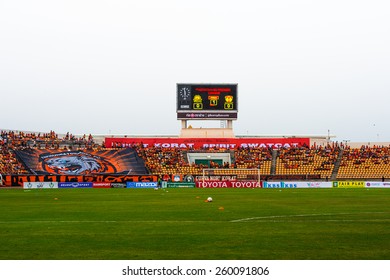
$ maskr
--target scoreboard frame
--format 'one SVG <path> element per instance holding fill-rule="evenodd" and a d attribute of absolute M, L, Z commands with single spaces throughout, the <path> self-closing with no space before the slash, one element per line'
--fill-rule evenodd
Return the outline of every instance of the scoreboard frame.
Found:
<path fill-rule="evenodd" d="M 238 112 L 238 83 L 177 83 L 176 88 L 176 92 L 177 94 L 176 99 L 177 119 L 181 120 L 198 119 L 205 119 L 236 120 Z"/>

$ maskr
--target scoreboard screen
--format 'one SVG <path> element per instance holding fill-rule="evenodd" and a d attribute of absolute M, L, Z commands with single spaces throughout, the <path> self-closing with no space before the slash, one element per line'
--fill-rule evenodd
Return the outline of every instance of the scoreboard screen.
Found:
<path fill-rule="evenodd" d="M 189 119 L 193 118 L 210 119 L 208 118 L 214 119 L 218 118 L 225 119 L 237 119 L 237 114 L 238 110 L 237 105 L 237 84 L 177 84 L 177 107 L 178 119 Z"/>

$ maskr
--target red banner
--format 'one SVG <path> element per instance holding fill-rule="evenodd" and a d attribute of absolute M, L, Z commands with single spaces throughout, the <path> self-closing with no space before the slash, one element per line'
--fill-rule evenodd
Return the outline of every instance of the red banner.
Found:
<path fill-rule="evenodd" d="M 297 147 L 306 145 L 310 146 L 310 138 L 161 138 L 163 137 L 155 138 L 125 138 L 105 138 L 105 144 L 107 148 L 118 147 L 130 147 L 134 145 L 142 143 L 146 147 L 178 148 L 185 149 L 203 149 L 224 148 L 228 149 L 247 148 L 264 148 Z"/>
<path fill-rule="evenodd" d="M 102 182 L 98 183 L 99 182 L 94 182 L 93 184 L 93 188 L 111 188 L 111 183 Z"/>

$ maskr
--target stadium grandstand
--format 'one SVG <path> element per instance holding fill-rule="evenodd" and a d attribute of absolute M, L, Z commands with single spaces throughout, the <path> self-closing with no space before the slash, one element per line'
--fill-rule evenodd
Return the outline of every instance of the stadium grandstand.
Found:
<path fill-rule="evenodd" d="M 135 137 L 130 135 L 114 136 L 105 136 L 58 134 L 53 131 L 44 133 L 2 130 L 0 138 L 0 172 L 3 186 L 22 186 L 23 181 L 36 180 L 36 176 L 62 176 L 68 180 L 67 176 L 90 176 L 88 180 L 106 180 L 101 175 L 113 177 L 125 175 L 133 180 L 132 176 L 143 176 L 154 181 L 160 178 L 167 181 L 184 180 L 189 176 L 196 180 L 204 176 L 204 169 L 219 170 L 219 175 L 236 176 L 248 170 L 258 170 L 262 180 L 268 181 L 277 180 L 371 180 L 386 181 L 390 176 L 390 145 L 363 145 L 352 143 L 341 143 L 330 141 L 329 137 L 237 137 L 227 138 L 215 137 L 219 129 L 215 129 L 212 134 L 208 128 L 208 134 L 214 137 L 205 138 L 205 132 L 199 134 L 197 139 L 192 133 L 191 137 Z"/>
<path fill-rule="evenodd" d="M 259 187 L 262 182 L 286 180 L 314 182 L 352 181 L 387 181 L 390 177 L 390 143 L 356 143 L 331 141 L 335 136 L 330 135 L 324 136 L 235 136 L 233 129 L 233 121 L 238 119 L 238 103 L 237 84 L 177 84 L 176 101 L 177 120 L 181 122 L 180 134 L 171 136 L 99 135 L 83 134 L 85 135 L 61 134 L 51 131 L 46 133 L 6 130 L 1 130 L 0 141 L 0 177 L 2 186 L 19 187 L 26 183 L 53 182 L 80 182 L 101 183 L 105 186 L 127 187 L 127 183 L 145 182 L 146 187 L 161 182 L 185 182 L 195 184 L 206 181 L 257 181 Z M 219 120 L 222 127 L 214 128 L 193 128 L 187 121 L 198 121 Z"/>

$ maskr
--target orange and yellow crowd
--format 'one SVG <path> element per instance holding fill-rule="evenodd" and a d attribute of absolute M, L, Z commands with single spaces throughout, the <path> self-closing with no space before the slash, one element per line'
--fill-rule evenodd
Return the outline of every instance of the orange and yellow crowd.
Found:
<path fill-rule="evenodd" d="M 201 151 L 191 150 L 190 152 L 199 152 L 214 153 L 227 152 L 231 153 L 231 163 L 221 163 L 210 161 L 209 165 L 189 163 L 187 157 L 188 150 L 175 148 L 145 147 L 140 143 L 132 146 L 137 152 L 140 157 L 144 159 L 146 166 L 150 173 L 158 175 L 167 174 L 196 174 L 201 175 L 204 168 L 244 169 L 257 168 L 262 175 L 272 175 L 291 176 L 296 175 L 317 176 L 322 179 L 349 179 L 379 179 L 390 178 L 390 146 L 381 146 L 353 148 L 335 143 L 325 146 L 282 148 L 275 150 L 268 148 L 240 148 L 229 150 L 215 148 Z M 31 133 L 8 131 L 2 131 L 0 137 L 0 174 L 27 174 L 28 172 L 17 159 L 13 151 L 20 149 L 77 149 L 105 149 L 102 144 L 96 144 L 91 134 L 77 137 L 69 133 L 60 137 L 53 130 L 49 133 Z"/>
<path fill-rule="evenodd" d="M 90 149 L 100 147 L 94 143 L 92 135 L 87 136 L 77 137 L 69 133 L 60 138 L 54 131 L 50 131 L 50 133 L 32 133 L 8 131 L 1 131 L 0 138 L 0 174 L 27 174 L 28 172 L 24 167 L 17 159 L 13 150 L 32 148 L 33 149 L 62 149 L 66 150 L 73 149 Z"/>

